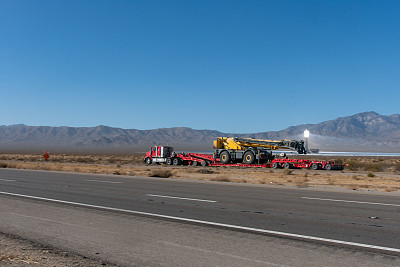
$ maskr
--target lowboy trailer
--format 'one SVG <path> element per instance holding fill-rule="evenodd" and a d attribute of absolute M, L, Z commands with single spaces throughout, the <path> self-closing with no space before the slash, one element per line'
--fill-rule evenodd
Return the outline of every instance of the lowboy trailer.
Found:
<path fill-rule="evenodd" d="M 176 166 L 180 165 L 207 166 L 221 166 L 244 167 L 273 168 L 277 169 L 280 168 L 291 169 L 306 168 L 310 168 L 314 170 L 322 169 L 329 170 L 343 170 L 345 165 L 337 164 L 333 161 L 314 161 L 303 159 L 274 158 L 267 162 L 265 161 L 256 162 L 251 164 L 245 163 L 223 163 L 215 154 L 207 154 L 187 152 L 178 153 L 174 152 L 172 147 L 168 146 L 153 146 L 146 154 L 144 160 L 147 165 L 154 163 L 158 164 L 163 163 Z"/>

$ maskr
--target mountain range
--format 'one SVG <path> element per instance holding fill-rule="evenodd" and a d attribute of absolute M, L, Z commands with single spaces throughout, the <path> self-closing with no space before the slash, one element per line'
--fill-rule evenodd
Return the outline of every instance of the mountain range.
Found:
<path fill-rule="evenodd" d="M 28 126 L 21 124 L 6 126 L 0 126 L 0 152 L 32 152 L 45 149 L 50 149 L 54 152 L 108 152 L 117 153 L 142 152 L 155 144 L 175 146 L 175 150 L 189 150 L 212 151 L 212 142 L 215 137 L 226 136 L 251 137 L 261 139 L 271 139 L 275 140 L 288 139 L 302 140 L 305 128 L 310 131 L 309 148 L 318 148 L 323 151 L 395 152 L 400 152 L 400 114 L 384 115 L 371 111 L 314 124 L 304 124 L 296 126 L 292 126 L 280 131 L 276 131 L 253 133 L 225 133 L 214 130 L 197 130 L 185 127 L 163 128 L 151 130 L 124 129 L 105 126 L 89 127 L 72 127 Z"/>

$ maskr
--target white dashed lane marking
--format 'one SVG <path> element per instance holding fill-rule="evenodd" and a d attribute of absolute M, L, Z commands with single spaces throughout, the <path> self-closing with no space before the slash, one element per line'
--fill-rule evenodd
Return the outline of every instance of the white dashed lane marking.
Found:
<path fill-rule="evenodd" d="M 330 199 L 316 198 L 306 197 L 302 197 L 303 199 L 316 200 L 324 201 L 341 202 L 350 203 L 365 204 L 374 205 L 391 206 L 400 207 L 400 204 L 382 203 L 367 202 L 357 201 L 344 200 L 336 199 Z"/>
<path fill-rule="evenodd" d="M 85 178 L 84 182 L 85 181 L 93 182 L 106 183 L 120 184 L 123 182 L 110 181 L 96 180 L 86 180 Z"/>
<path fill-rule="evenodd" d="M 188 222 L 211 226 L 216 226 L 223 227 L 229 229 L 243 230 L 252 232 L 256 233 L 260 233 L 274 235 L 283 237 L 301 239 L 311 241 L 316 241 L 334 244 L 344 245 L 349 246 L 362 248 L 366 248 L 390 252 L 400 253 L 400 248 L 385 247 L 381 246 L 346 241 L 305 235 L 271 230 L 250 227 L 214 222 L 180 217 L 146 212 L 122 209 L 96 205 L 60 200 L 47 198 L 20 194 L 8 192 L 0 192 L 0 194 L 27 198 L 41 200 L 50 201 L 58 203 L 68 204 L 78 206 L 114 211 L 124 212 L 132 214 L 151 216 L 155 218 L 159 218 L 170 219 L 178 221 Z"/>
<path fill-rule="evenodd" d="M 209 200 L 199 199 L 189 198 L 181 197 L 171 196 L 167 196 L 151 194 L 147 194 L 147 196 L 151 196 L 155 197 L 166 198 L 177 199 L 184 200 L 195 201 L 208 202 L 215 203 L 219 201 Z"/>

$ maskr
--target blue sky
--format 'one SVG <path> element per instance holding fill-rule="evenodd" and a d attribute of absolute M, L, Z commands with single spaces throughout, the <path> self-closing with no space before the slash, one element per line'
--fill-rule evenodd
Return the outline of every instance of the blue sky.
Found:
<path fill-rule="evenodd" d="M 124 128 L 147 129 L 184 126 L 196 129 L 212 129 L 228 132 L 242 133 L 278 130 L 294 125 L 320 122 L 365 111 L 375 111 L 384 115 L 399 113 L 400 83 L 400 1 L 307 1 L 227 1 L 217 0 L 181 1 L 153 0 L 139 1 L 129 0 L 35 1 L 1 0 L 0 7 L 0 125 L 18 124 L 60 126 L 88 126 L 105 125 Z"/>

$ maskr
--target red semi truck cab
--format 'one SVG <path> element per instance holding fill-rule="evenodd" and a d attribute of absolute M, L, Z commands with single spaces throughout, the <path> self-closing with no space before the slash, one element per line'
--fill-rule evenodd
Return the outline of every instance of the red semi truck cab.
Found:
<path fill-rule="evenodd" d="M 167 146 L 160 146 L 156 145 L 149 149 L 151 150 L 147 152 L 144 160 L 147 164 L 156 163 L 165 163 L 167 158 L 171 156 L 173 152 L 173 147 Z"/>

